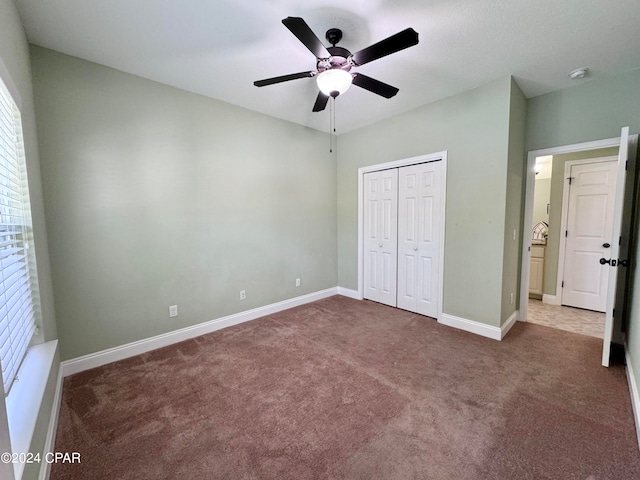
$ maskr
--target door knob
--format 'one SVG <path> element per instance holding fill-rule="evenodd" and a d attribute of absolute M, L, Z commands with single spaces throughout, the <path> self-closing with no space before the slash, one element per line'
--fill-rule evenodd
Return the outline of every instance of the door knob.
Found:
<path fill-rule="evenodd" d="M 414 251 L 417 251 L 417 247 L 415 245 L 413 248 Z"/>
<path fill-rule="evenodd" d="M 602 246 L 605 248 L 610 248 L 610 244 L 608 243 L 604 243 Z"/>
<path fill-rule="evenodd" d="M 598 262 L 602 265 L 609 264 L 614 267 L 617 265 L 617 261 L 614 259 L 609 259 L 601 258 Z M 625 261 L 624 261 L 625 263 L 627 262 Z M 624 266 L 626 266 L 625 264 Z"/>
<path fill-rule="evenodd" d="M 382 248 L 383 246 L 382 242 L 381 244 L 380 242 L 379 247 Z"/>

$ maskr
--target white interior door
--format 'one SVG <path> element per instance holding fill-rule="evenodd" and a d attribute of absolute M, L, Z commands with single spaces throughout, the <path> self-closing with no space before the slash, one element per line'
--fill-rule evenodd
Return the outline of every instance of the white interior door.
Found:
<path fill-rule="evenodd" d="M 397 280 L 397 227 L 398 169 L 390 169 L 381 171 L 368 173 L 364 175 L 364 297 L 391 306 L 396 306 Z"/>
<path fill-rule="evenodd" d="M 569 201 L 568 206 L 564 274 L 564 285 L 562 293 L 562 305 L 604 312 L 606 308 L 608 285 L 608 269 L 599 262 L 603 256 L 608 256 L 617 240 L 612 231 L 617 180 L 618 163 L 614 161 L 572 165 L 570 169 Z"/>
<path fill-rule="evenodd" d="M 438 313 L 438 295 L 440 242 L 442 223 L 441 214 L 441 197 L 442 189 L 441 174 L 442 162 L 438 161 L 400 168 L 398 175 L 398 283 L 397 307 L 436 318 Z"/>
<path fill-rule="evenodd" d="M 635 144 L 632 144 L 629 134 L 629 127 L 623 127 L 621 133 L 620 147 L 619 149 L 615 201 L 612 231 L 612 237 L 615 241 L 611 242 L 611 247 L 610 256 L 602 257 L 610 262 L 604 265 L 608 270 L 608 296 L 606 304 L 605 321 L 605 328 L 603 344 L 602 365 L 608 367 L 610 363 L 610 356 L 611 344 L 613 333 L 614 307 L 615 303 L 617 282 L 617 270 L 620 248 L 619 244 L 622 240 L 621 233 L 623 205 L 626 176 L 626 164 L 629 157 L 630 150 L 635 153 Z"/>

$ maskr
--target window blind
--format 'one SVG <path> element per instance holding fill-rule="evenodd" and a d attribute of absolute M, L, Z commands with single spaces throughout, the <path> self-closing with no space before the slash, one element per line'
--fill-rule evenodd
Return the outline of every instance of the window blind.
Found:
<path fill-rule="evenodd" d="M 20 112 L 4 84 L 0 80 L 0 358 L 4 391 L 8 395 L 35 331 L 35 311 L 32 290 L 28 249 L 28 225 L 26 220 L 30 218 Z"/>

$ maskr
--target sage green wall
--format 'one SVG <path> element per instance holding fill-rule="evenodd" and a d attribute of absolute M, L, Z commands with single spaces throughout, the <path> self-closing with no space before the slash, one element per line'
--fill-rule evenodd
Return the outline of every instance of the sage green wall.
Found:
<path fill-rule="evenodd" d="M 505 210 L 505 224 L 503 242 L 502 289 L 501 314 L 501 324 L 508 320 L 511 315 L 517 310 L 518 304 L 521 264 L 521 248 L 522 242 L 521 233 L 523 189 L 524 185 L 525 157 L 524 147 L 525 141 L 526 98 L 512 77 L 510 88 L 510 102 L 509 109 L 507 175 Z"/>
<path fill-rule="evenodd" d="M 629 126 L 632 133 L 640 132 L 640 68 L 629 73 L 598 79 L 587 80 L 584 84 L 529 99 L 527 103 L 527 151 L 610 138 L 619 137 L 621 127 Z"/>
<path fill-rule="evenodd" d="M 336 156 L 329 153 L 327 134 L 35 46 L 31 50 L 47 219 L 61 350 L 63 360 L 135 341 L 337 285 L 336 234 Z M 178 304 L 179 317 L 168 318 L 168 306 Z M 248 293 L 245 302 L 238 298 L 242 288 Z M 299 276 L 303 286 L 294 287 Z"/>
<path fill-rule="evenodd" d="M 39 160 L 28 45 L 19 15 L 12 0 L 0 0 L 0 74 L 5 82 L 11 81 L 21 97 L 21 112 L 32 215 L 35 248 L 37 260 L 39 291 L 41 305 L 43 337 L 47 341 L 57 338 L 47 239 L 45 224 Z M 57 358 L 46 388 L 47 393 L 42 401 L 31 446 L 29 451 L 34 453 L 43 451 L 53 404 L 53 391 L 55 391 L 59 362 Z M 0 401 L 0 451 L 9 451 L 5 403 L 4 397 Z M 11 464 L 0 464 L 0 478 L 13 478 L 13 469 Z M 38 468 L 33 467 L 26 470 L 22 478 L 26 480 L 38 477 Z"/>
<path fill-rule="evenodd" d="M 546 178 L 542 179 L 536 178 L 535 183 L 533 210 L 532 224 L 535 225 L 541 221 L 549 223 L 548 206 L 550 203 L 550 196 L 551 178 Z M 530 232 L 526 233 L 530 235 Z"/>
<path fill-rule="evenodd" d="M 630 251 L 631 266 L 630 267 L 633 273 L 629 287 L 631 305 L 628 318 L 628 326 L 626 340 L 626 347 L 629 359 L 628 368 L 632 368 L 637 388 L 640 388 L 640 270 L 639 266 L 640 258 L 640 215 L 638 215 L 640 204 L 640 188 L 637 188 L 635 202 L 636 213 L 633 225 L 634 239 L 634 244 Z M 640 150 L 637 156 L 637 160 L 640 160 Z M 640 427 L 636 424 L 636 428 Z"/>
<path fill-rule="evenodd" d="M 494 326 L 500 326 L 502 293 L 505 220 L 505 204 L 507 192 L 507 165 L 511 95 L 511 79 L 507 77 L 487 85 L 425 106 L 343 135 L 339 136 L 338 186 L 338 280 L 341 287 L 357 289 L 357 168 L 441 151 L 448 150 L 444 275 L 444 312 Z"/>
<path fill-rule="evenodd" d="M 620 136 L 620 127 L 629 126 L 631 134 L 638 134 L 640 130 L 640 69 L 629 73 L 603 79 L 595 79 L 579 86 L 534 98 L 528 101 L 527 120 L 527 150 L 532 150 L 616 137 Z M 640 235 L 640 223 L 636 218 L 635 233 L 636 241 L 634 266 L 632 264 L 632 290 L 627 338 L 628 352 L 636 383 L 640 386 L 640 269 L 637 265 L 640 244 L 637 240 Z M 640 206 L 640 198 L 636 197 L 636 209 Z"/>
<path fill-rule="evenodd" d="M 561 226 L 563 190 L 565 181 L 565 163 L 568 161 L 580 160 L 613 156 L 618 156 L 618 147 L 600 149 L 557 155 L 553 156 L 550 198 L 549 232 L 545 254 L 543 293 L 556 296 L 560 240 L 561 234 Z"/>

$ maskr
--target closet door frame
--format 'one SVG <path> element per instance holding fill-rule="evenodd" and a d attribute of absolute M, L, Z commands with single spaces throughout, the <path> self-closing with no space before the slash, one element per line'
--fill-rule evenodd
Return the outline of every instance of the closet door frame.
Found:
<path fill-rule="evenodd" d="M 357 299 L 364 299 L 364 185 L 364 174 L 377 171 L 414 165 L 427 162 L 442 161 L 442 181 L 440 213 L 441 223 L 439 260 L 439 275 L 437 291 L 438 305 L 437 320 L 440 321 L 442 317 L 443 307 L 445 236 L 445 230 L 446 220 L 445 216 L 446 206 L 447 162 L 447 151 L 433 153 L 364 167 L 358 168 L 358 284 Z"/>

